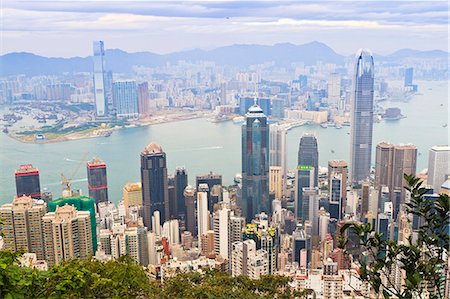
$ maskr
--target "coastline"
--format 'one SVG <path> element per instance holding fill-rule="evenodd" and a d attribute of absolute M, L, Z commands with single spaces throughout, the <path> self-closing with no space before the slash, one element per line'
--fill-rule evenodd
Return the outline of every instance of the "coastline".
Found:
<path fill-rule="evenodd" d="M 105 129 L 99 128 L 92 128 L 82 131 L 61 134 L 53 133 L 46 134 L 46 139 L 42 140 L 36 140 L 34 134 L 27 135 L 17 134 L 17 132 L 6 133 L 8 137 L 25 144 L 31 144 L 54 143 L 86 139 L 105 137 L 109 137 L 112 132 L 121 130 L 139 127 L 169 123 L 199 118 L 203 118 L 207 116 L 202 110 L 197 112 L 182 114 L 169 114 L 157 117 L 138 121 L 126 126 L 117 126 Z M 51 138 L 47 138 L 48 135 Z"/>

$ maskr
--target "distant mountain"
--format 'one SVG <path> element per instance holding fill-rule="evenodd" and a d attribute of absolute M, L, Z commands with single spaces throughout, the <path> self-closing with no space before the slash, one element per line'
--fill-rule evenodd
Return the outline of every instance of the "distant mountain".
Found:
<path fill-rule="evenodd" d="M 288 43 L 281 43 L 270 46 L 264 45 L 236 45 L 226 46 L 207 51 L 198 49 L 178 52 L 162 55 L 149 52 L 142 52 L 130 53 L 117 49 L 106 50 L 105 57 L 108 70 L 118 73 L 131 73 L 134 66 L 141 66 L 152 67 L 164 65 L 168 62 L 175 63 L 179 60 L 194 61 L 213 61 L 220 65 L 229 65 L 241 67 L 272 61 L 281 66 L 287 66 L 294 62 L 302 62 L 306 65 L 312 65 L 318 62 L 342 64 L 345 58 L 323 43 L 315 42 L 299 45 Z M 43 75 L 60 74 L 66 72 L 92 72 L 92 57 L 50 58 L 24 52 L 11 53 L 0 56 L 0 76 L 24 74 L 29 75 Z M 390 61 L 402 59 L 409 57 L 430 58 L 439 57 L 447 57 L 448 53 L 439 50 L 429 51 L 420 51 L 408 49 L 404 49 L 387 56 L 374 56 L 378 60 L 385 60 Z"/>

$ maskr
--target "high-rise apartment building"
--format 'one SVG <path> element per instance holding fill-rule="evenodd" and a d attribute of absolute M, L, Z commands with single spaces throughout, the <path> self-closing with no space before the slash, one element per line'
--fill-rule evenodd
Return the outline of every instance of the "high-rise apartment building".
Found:
<path fill-rule="evenodd" d="M 317 140 L 315 136 L 310 134 L 306 134 L 301 137 L 299 145 L 298 157 L 297 176 L 296 184 L 297 206 L 297 212 L 296 216 L 304 221 L 306 217 L 305 216 L 310 212 L 304 207 L 309 206 L 304 203 L 302 196 L 303 194 L 303 188 L 313 188 L 318 186 L 318 149 Z"/>
<path fill-rule="evenodd" d="M 263 275 L 269 274 L 268 255 L 266 251 L 262 249 L 256 249 L 256 244 L 254 240 L 246 240 L 241 242 L 235 242 L 232 244 L 231 263 L 231 272 L 232 276 L 237 276 L 242 275 L 250 277 L 252 279 L 259 279 Z"/>
<path fill-rule="evenodd" d="M 19 169 L 15 170 L 16 192 L 17 196 L 19 197 L 24 195 L 39 199 L 41 197 L 40 184 L 39 174 L 39 170 L 30 164 L 21 165 Z"/>
<path fill-rule="evenodd" d="M 138 118 L 138 93 L 137 86 L 135 81 L 117 81 L 113 83 L 113 104 L 116 109 L 117 117 L 122 118 Z"/>
<path fill-rule="evenodd" d="M 327 88 L 328 94 L 328 103 L 336 106 L 339 104 L 340 98 L 341 79 L 339 74 L 333 72 L 330 76 Z"/>
<path fill-rule="evenodd" d="M 433 186 L 434 192 L 438 193 L 442 185 L 450 174 L 450 146 L 438 145 L 431 148 L 429 152 L 428 169 L 428 184 Z"/>
<path fill-rule="evenodd" d="M 139 84 L 138 85 L 138 113 L 144 116 L 148 116 L 150 113 L 149 102 L 148 83 L 149 82 L 143 82 Z"/>
<path fill-rule="evenodd" d="M 43 200 L 35 200 L 28 196 L 23 196 L 19 197 L 14 197 L 12 204 L 6 204 L 0 207 L 0 218 L 3 222 L 1 229 L 3 236 L 4 249 L 8 250 L 35 253 L 38 259 L 41 260 L 45 259 L 44 246 L 44 241 L 42 229 L 42 218 L 46 212 L 46 206 Z"/>
<path fill-rule="evenodd" d="M 89 197 L 94 198 L 96 204 L 103 202 L 108 202 L 108 193 L 107 178 L 106 165 L 103 161 L 95 157 L 91 161 L 86 162 L 87 169 L 88 187 L 89 193 Z"/>
<path fill-rule="evenodd" d="M 169 214 L 168 207 L 169 209 L 168 198 L 168 184 L 166 160 L 166 155 L 160 146 L 154 143 L 151 143 L 145 147 L 141 154 L 141 175 L 142 195 L 142 199 L 144 211 L 144 224 L 147 228 L 151 229 L 151 218 L 154 212 L 159 210 L 163 223 L 166 219 L 166 214 Z"/>
<path fill-rule="evenodd" d="M 262 109 L 258 105 L 251 106 L 246 115 L 246 122 L 242 128 L 242 194 L 243 208 L 248 222 L 257 214 L 264 211 L 270 214 L 269 187 L 268 175 L 269 173 L 269 128 L 267 122 L 267 118 Z"/>
<path fill-rule="evenodd" d="M 209 229 L 209 222 L 208 199 L 207 193 L 208 189 L 208 185 L 206 184 L 200 184 L 197 193 L 197 227 L 198 231 L 197 233 L 200 241 L 201 236 L 206 234 Z"/>
<path fill-rule="evenodd" d="M 94 254 L 93 247 L 93 238 L 91 226 L 90 215 L 88 211 L 78 211 L 74 206 L 66 205 L 57 207 L 55 212 L 50 212 L 42 217 L 44 237 L 44 244 L 46 259 L 49 265 L 53 265 L 58 264 L 68 259 L 75 258 L 87 259 Z"/>
<path fill-rule="evenodd" d="M 103 41 L 93 41 L 93 57 L 94 79 L 94 93 L 95 99 L 96 117 L 102 117 L 108 115 L 108 104 L 105 89 L 105 60 L 104 56 L 105 54 Z"/>
<path fill-rule="evenodd" d="M 91 231 L 90 236 L 93 238 L 91 243 L 93 247 L 91 252 L 96 252 L 97 248 L 97 237 L 96 230 L 97 232 L 96 211 L 96 207 L 94 199 L 89 197 L 83 196 L 77 197 L 64 197 L 52 200 L 48 204 L 48 212 L 55 212 L 58 207 L 62 207 L 67 205 L 72 206 L 79 212 L 89 212 L 90 227 Z"/>
<path fill-rule="evenodd" d="M 366 50 L 360 50 L 357 54 L 355 66 L 355 74 L 353 78 L 353 83 L 351 113 L 351 144 L 350 155 L 351 159 L 350 170 L 352 182 L 359 182 L 365 180 L 370 176 L 371 155 L 372 148 L 373 116 L 374 70 L 374 64 L 372 54 Z"/>

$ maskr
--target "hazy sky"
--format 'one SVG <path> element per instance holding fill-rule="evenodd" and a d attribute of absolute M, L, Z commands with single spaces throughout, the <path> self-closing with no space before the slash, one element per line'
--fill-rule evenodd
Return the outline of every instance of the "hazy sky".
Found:
<path fill-rule="evenodd" d="M 150 0 L 132 1 L 97 0 L 93 1 L 62 0 L 46 1 L 33 0 L 27 1 L 3 0 L 1 11 L 1 54 L 16 51 L 32 52 L 47 56 L 86 56 L 92 53 L 92 40 L 104 40 L 106 48 L 119 48 L 130 52 L 145 51 L 164 53 L 196 48 L 208 49 L 236 43 L 272 44 L 282 42 L 300 44 L 317 40 L 327 44 L 340 54 L 354 53 L 358 48 L 370 48 L 375 53 L 386 54 L 402 48 L 411 48 L 423 50 L 434 49 L 447 50 L 449 40 L 448 33 L 448 1 L 442 1 L 295 1 L 157 1 Z"/>

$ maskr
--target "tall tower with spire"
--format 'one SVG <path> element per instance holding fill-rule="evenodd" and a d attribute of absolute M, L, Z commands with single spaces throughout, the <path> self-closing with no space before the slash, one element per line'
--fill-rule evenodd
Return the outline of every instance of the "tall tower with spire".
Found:
<path fill-rule="evenodd" d="M 351 162 L 350 173 L 352 182 L 359 182 L 364 180 L 370 176 L 371 155 L 372 147 L 373 122 L 374 112 L 373 104 L 374 88 L 374 64 L 372 54 L 367 50 L 360 50 L 357 54 L 355 66 L 355 74 L 353 79 L 353 83 L 351 113 Z"/>
<path fill-rule="evenodd" d="M 269 188 L 269 127 L 267 122 L 267 118 L 263 111 L 256 103 L 255 97 L 255 103 L 248 111 L 246 115 L 246 121 L 242 128 L 242 194 L 243 210 L 248 222 L 258 213 L 263 212 L 270 213 Z"/>

